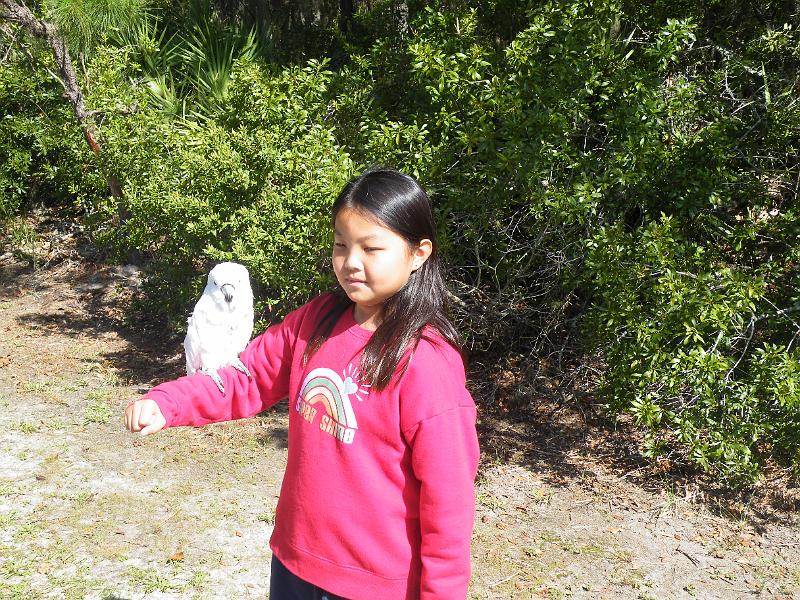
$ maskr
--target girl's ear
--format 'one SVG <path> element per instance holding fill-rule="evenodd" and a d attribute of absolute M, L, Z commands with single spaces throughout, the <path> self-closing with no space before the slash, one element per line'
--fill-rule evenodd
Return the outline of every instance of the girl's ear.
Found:
<path fill-rule="evenodd" d="M 415 271 L 421 267 L 431 255 L 433 248 L 431 240 L 427 239 L 422 239 L 413 253 L 412 271 Z"/>

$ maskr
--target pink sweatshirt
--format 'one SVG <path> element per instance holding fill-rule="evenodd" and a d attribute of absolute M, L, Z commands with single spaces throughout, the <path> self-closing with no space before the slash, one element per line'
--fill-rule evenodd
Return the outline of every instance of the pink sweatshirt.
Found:
<path fill-rule="evenodd" d="M 327 294 L 298 309 L 250 343 L 240 357 L 253 375 L 252 381 L 231 367 L 220 371 L 227 394 L 223 397 L 209 377 L 198 374 L 158 385 L 145 395 L 158 403 L 168 426 L 198 425 L 251 416 L 289 397 L 289 439 L 288 462 L 279 499 L 270 549 L 292 573 L 334 594 L 354 600 L 456 600 L 465 598 L 470 574 L 470 542 L 474 516 L 474 483 L 479 455 L 475 426 L 476 408 L 465 386 L 464 366 L 458 352 L 436 335 L 421 340 L 405 373 L 382 391 L 373 390 L 357 377 L 361 351 L 372 333 L 356 324 L 349 309 L 340 319 L 329 338 L 304 367 L 303 353 L 320 316 L 332 301 Z"/>

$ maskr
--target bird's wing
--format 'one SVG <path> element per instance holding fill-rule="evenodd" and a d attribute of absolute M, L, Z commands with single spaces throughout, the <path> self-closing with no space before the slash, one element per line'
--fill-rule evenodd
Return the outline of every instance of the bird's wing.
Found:
<path fill-rule="evenodd" d="M 228 321 L 224 313 L 220 311 L 211 299 L 201 297 L 193 313 L 190 333 L 187 333 L 188 342 L 185 346 L 187 353 L 187 362 L 191 354 L 195 368 L 210 369 L 217 369 L 228 364 L 239 353 L 232 349 Z"/>
<path fill-rule="evenodd" d="M 194 314 L 188 318 L 188 329 L 183 343 L 185 352 L 187 372 L 190 375 L 202 367 L 200 350 L 202 341 L 196 324 L 196 320 Z"/>
<path fill-rule="evenodd" d="M 232 337 L 231 342 L 231 348 L 237 355 L 244 350 L 250 341 L 252 334 L 254 321 L 254 317 L 252 307 L 248 310 L 244 310 L 237 318 L 236 324 L 231 333 Z"/>

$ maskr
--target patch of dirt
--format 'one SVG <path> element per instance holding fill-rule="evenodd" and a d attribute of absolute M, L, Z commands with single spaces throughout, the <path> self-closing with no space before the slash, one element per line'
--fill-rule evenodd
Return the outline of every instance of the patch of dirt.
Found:
<path fill-rule="evenodd" d="M 266 598 L 269 574 L 268 540 L 286 458 L 286 408 L 278 408 L 252 419 L 194 429 L 177 428 L 144 439 L 122 431 L 121 414 L 126 403 L 159 381 L 182 374 L 181 340 L 154 332 L 125 314 L 138 272 L 88 261 L 58 223 L 39 222 L 36 270 L 25 253 L 0 250 L 0 534 L 0 598 Z M 772 504 L 769 513 L 725 510 L 693 480 L 659 476 L 658 468 L 639 461 L 625 432 L 609 431 L 545 403 L 536 403 L 524 424 L 482 413 L 480 425 L 483 455 L 478 484 L 470 598 L 703 598 L 800 598 L 800 530 L 795 513 Z"/>

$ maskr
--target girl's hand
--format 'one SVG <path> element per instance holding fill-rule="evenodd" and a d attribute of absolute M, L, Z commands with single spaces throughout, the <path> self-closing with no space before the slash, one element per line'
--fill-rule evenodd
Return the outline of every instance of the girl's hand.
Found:
<path fill-rule="evenodd" d="M 156 402 L 150 399 L 142 399 L 130 402 L 125 411 L 125 427 L 132 432 L 138 432 L 143 436 L 158 432 L 165 427 L 166 421 Z"/>

